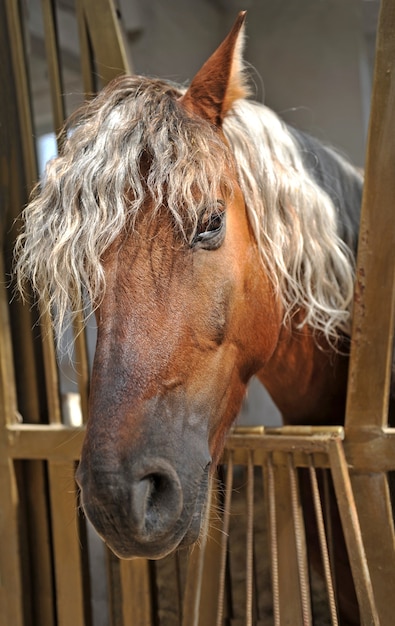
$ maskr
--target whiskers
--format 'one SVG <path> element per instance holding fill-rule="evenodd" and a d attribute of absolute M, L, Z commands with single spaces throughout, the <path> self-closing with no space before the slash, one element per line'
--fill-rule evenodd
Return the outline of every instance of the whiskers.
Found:
<path fill-rule="evenodd" d="M 236 517 L 241 517 L 241 513 L 234 510 L 232 506 L 233 499 L 240 496 L 245 486 L 245 481 L 239 482 L 239 468 L 234 468 L 233 463 L 229 463 L 226 467 L 221 467 L 218 473 L 211 475 L 210 480 L 209 495 L 207 501 L 204 519 L 198 539 L 191 550 L 200 549 L 206 541 L 223 548 L 229 540 L 231 519 L 233 523 Z M 234 484 L 234 480 L 237 480 L 237 485 Z"/>

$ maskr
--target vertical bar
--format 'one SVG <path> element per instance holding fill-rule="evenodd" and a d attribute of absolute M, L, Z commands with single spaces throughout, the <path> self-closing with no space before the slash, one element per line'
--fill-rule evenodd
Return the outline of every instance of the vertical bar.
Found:
<path fill-rule="evenodd" d="M 307 556 L 306 541 L 302 508 L 300 498 L 298 481 L 293 459 L 292 454 L 288 453 L 287 458 L 291 496 L 293 523 L 295 535 L 295 542 L 297 559 L 299 583 L 303 621 L 304 626 L 311 625 L 312 621 L 310 592 L 309 581 Z"/>
<path fill-rule="evenodd" d="M 224 512 L 224 516 L 221 540 L 221 547 L 219 567 L 219 586 L 217 610 L 216 626 L 222 626 L 224 613 L 225 590 L 227 557 L 229 534 L 231 500 L 232 496 L 233 474 L 233 455 L 231 450 L 229 454 L 226 477 Z"/>
<path fill-rule="evenodd" d="M 83 0 L 76 0 L 76 15 L 78 27 L 80 50 L 80 56 L 82 79 L 86 97 L 92 96 L 96 90 L 96 87 L 94 77 L 94 67 L 92 55 L 92 49 L 90 44 L 87 26 L 83 6 Z"/>
<path fill-rule="evenodd" d="M 208 531 L 209 515 L 212 499 L 212 478 L 209 483 L 209 487 L 207 503 L 207 509 L 199 543 L 194 546 L 189 559 L 187 576 L 184 595 L 183 608 L 183 613 L 182 626 L 198 626 L 199 622 L 199 609 L 201 598 L 203 567 Z"/>
<path fill-rule="evenodd" d="M 108 547 L 105 551 L 106 559 L 106 569 L 108 584 L 109 606 L 108 608 L 110 616 L 109 621 L 109 626 L 124 626 L 122 614 L 122 597 L 120 573 L 120 561 Z"/>
<path fill-rule="evenodd" d="M 356 592 L 361 613 L 365 623 L 377 626 L 384 626 L 384 622 L 380 620 L 377 613 L 370 575 L 364 549 L 359 521 L 347 466 L 341 440 L 332 440 L 329 450 L 330 466 L 340 515 Z"/>
<path fill-rule="evenodd" d="M 24 161 L 24 170 L 26 174 L 26 179 L 29 190 L 37 179 L 37 170 L 35 146 L 33 140 L 34 135 L 30 104 L 30 94 L 26 71 L 24 44 L 22 34 L 22 18 L 19 12 L 18 3 L 14 0 L 6 0 L 9 34 L 13 42 L 12 51 L 15 78 L 19 127 L 20 136 L 23 137 L 22 146 Z M 48 403 L 48 410 L 51 422 L 60 422 L 60 409 L 58 391 L 57 373 L 51 325 L 47 315 L 43 317 L 42 324 L 43 329 L 42 338 L 42 346 L 45 365 L 44 370 Z M 24 202 L 16 209 L 21 209 Z M 26 338 L 27 348 L 29 343 Z M 31 326 L 33 325 L 30 319 Z"/>
<path fill-rule="evenodd" d="M 7 301 L 7 293 L 5 287 L 5 277 L 3 263 L 3 226 L 0 222 L 0 391 L 0 487 L 1 499 L 0 522 L 0 534 L 2 545 L 0 552 L 0 614 L 3 618 L 5 624 L 12 624 L 16 626 L 23 626 L 23 598 L 19 535 L 19 498 L 13 461 L 9 456 L 6 426 L 15 422 L 17 413 L 15 382 L 13 375 L 13 364 Z"/>
<path fill-rule="evenodd" d="M 47 493 L 47 481 L 46 470 L 44 461 L 24 461 L 22 477 L 24 507 L 23 511 L 26 515 L 24 522 L 27 528 L 27 538 L 29 545 L 30 566 L 32 574 L 31 579 L 33 596 L 32 601 L 32 623 L 53 626 L 56 600 L 54 596 L 51 531 L 48 511 L 49 507 Z"/>
<path fill-rule="evenodd" d="M 362 208 L 358 254 L 352 341 L 346 419 L 346 426 L 359 429 L 365 426 L 382 426 L 387 423 L 395 313 L 395 239 L 394 216 L 395 188 L 395 79 L 395 5 L 393 0 L 382 0 L 377 37 L 375 68 Z"/>
<path fill-rule="evenodd" d="M 63 125 L 65 117 L 64 92 L 62 81 L 61 68 L 59 54 L 58 38 L 54 0 L 41 0 L 43 18 L 46 55 L 48 68 L 54 126 L 58 141 L 58 148 L 61 148 L 64 138 L 59 135 Z"/>
<path fill-rule="evenodd" d="M 20 624 L 23 609 L 27 623 L 41 623 L 53 626 L 52 570 L 51 566 L 45 481 L 40 473 L 32 472 L 17 486 L 15 469 L 7 439 L 5 424 L 1 419 L 0 448 L 1 467 L 2 521 L 6 525 L 1 530 L 1 540 L 6 550 L 0 552 L 7 559 L 0 566 L 7 591 L 7 615 L 11 606 L 15 616 L 6 620 L 6 624 Z M 1 239 L 1 263 L 6 257 L 6 271 L 10 274 L 13 241 L 17 227 L 11 227 L 21 208 L 26 203 L 28 191 L 36 177 L 36 164 L 23 36 L 23 18 L 20 12 L 20 3 L 15 0 L 8 0 L 0 5 L 0 76 L 1 92 L 9 94 L 9 99 L 2 99 L 0 106 L 0 172 L 4 203 L 2 215 L 7 234 L 7 240 Z M 16 386 L 12 378 L 17 380 L 18 408 L 25 421 L 37 422 L 46 415 L 42 369 L 41 344 L 30 332 L 36 315 L 18 301 L 9 304 L 9 324 L 3 320 L 2 327 L 9 336 L 11 325 L 14 344 L 14 356 L 9 346 L 0 345 L 0 359 L 5 359 L 2 363 L 2 368 L 7 370 L 7 381 L 1 376 L 6 385 L 5 394 L 0 398 L 1 408 L 6 412 L 8 424 L 17 420 Z M 37 535 L 24 558 L 24 567 L 30 567 L 29 588 L 22 590 L 23 595 L 19 599 L 22 571 L 17 571 L 22 537 L 29 536 L 37 526 L 42 532 Z M 21 515 L 22 502 L 28 501 L 35 488 L 39 496 L 27 518 Z M 6 313 L 7 301 L 4 293 L 2 316 Z M 39 554 L 39 571 L 35 558 Z"/>
<path fill-rule="evenodd" d="M 20 136 L 24 138 L 22 145 L 24 165 L 26 173 L 26 181 L 29 190 L 37 179 L 36 155 L 33 137 L 34 137 L 31 113 L 29 88 L 26 71 L 24 43 L 23 38 L 22 21 L 19 9 L 19 4 L 18 0 L 5 0 L 6 21 L 9 39 L 12 41 L 11 53 L 11 57 L 16 87 L 16 104 L 19 116 L 20 132 Z"/>
<path fill-rule="evenodd" d="M 293 522 L 292 485 L 290 479 L 287 457 L 287 453 L 276 453 L 276 463 L 272 466 L 276 494 L 275 501 L 275 513 L 277 536 L 276 540 L 278 559 L 278 599 L 279 625 L 284 626 L 288 624 L 295 626 L 304 626 L 302 602 L 299 586 L 294 582 L 299 580 L 298 555 L 298 548 L 296 544 L 295 528 Z"/>
<path fill-rule="evenodd" d="M 267 458 L 267 469 L 265 473 L 267 474 L 268 511 L 268 522 L 270 542 L 271 566 L 272 586 L 273 606 L 274 626 L 280 626 L 281 622 L 280 613 L 280 599 L 279 576 L 278 549 L 278 535 L 276 511 L 276 492 L 274 478 L 274 471 L 272 455 L 270 452 Z"/>
<path fill-rule="evenodd" d="M 57 136 L 58 149 L 60 152 L 65 138 L 63 129 L 66 113 L 64 100 L 61 67 L 56 19 L 56 13 L 54 0 L 41 0 L 43 13 L 44 31 L 50 83 L 52 108 L 55 131 Z M 82 315 L 78 313 L 75 318 L 74 327 L 75 366 L 81 402 L 82 413 L 85 419 L 87 418 L 88 397 L 88 363 Z M 48 366 L 47 385 L 50 389 L 53 383 L 58 388 L 57 371 L 51 364 L 56 362 L 55 348 L 52 341 L 48 339 L 44 346 Z M 51 394 L 52 398 L 50 415 L 52 416 L 51 422 L 61 421 L 60 406 L 54 402 L 55 394 Z M 51 321 L 44 316 L 43 321 L 44 326 L 48 331 L 50 337 Z"/>
<path fill-rule="evenodd" d="M 311 454 L 309 457 L 309 469 L 313 498 L 314 506 L 317 524 L 324 574 L 328 596 L 328 600 L 332 624 L 334 626 L 338 626 L 338 619 L 335 594 L 333 582 L 333 578 L 325 529 L 323 512 L 322 507 L 318 484 L 316 472 Z"/>
<path fill-rule="evenodd" d="M 220 499 L 220 489 L 217 485 L 217 477 L 213 477 L 211 489 L 211 501 L 207 525 L 207 536 L 204 556 L 202 578 L 200 594 L 202 600 L 199 605 L 198 618 L 198 622 L 199 626 L 216 626 L 221 593 L 224 593 L 224 587 L 221 588 L 221 567 L 222 559 L 224 556 L 226 565 L 226 555 L 227 537 L 224 529 L 225 517 L 229 517 L 229 512 L 224 511 L 224 520 L 222 520 L 219 511 L 222 510 L 222 503 Z M 232 480 L 233 476 L 233 472 L 229 473 L 229 469 L 226 477 Z M 225 555 L 222 553 L 225 549 Z"/>
<path fill-rule="evenodd" d="M 330 475 L 329 470 L 325 469 L 323 473 L 323 490 L 324 512 L 325 527 L 328 540 L 329 559 L 332 566 L 332 575 L 335 591 L 336 593 L 338 583 L 334 566 L 335 560 L 335 545 L 333 523 L 332 515 L 333 499 L 331 495 Z"/>
<path fill-rule="evenodd" d="M 73 323 L 74 337 L 75 363 L 74 363 L 77 374 L 78 390 L 79 390 L 83 423 L 86 423 L 88 416 L 89 381 L 89 375 L 88 354 L 86 338 L 86 331 L 82 313 L 77 313 Z"/>
<path fill-rule="evenodd" d="M 394 622 L 395 606 L 394 584 L 395 580 L 395 541 L 393 517 L 388 481 L 385 473 L 376 474 L 370 473 L 351 473 L 350 479 L 354 495 L 354 500 L 362 536 L 367 564 L 373 589 L 376 608 L 378 613 L 380 626 L 392 626 Z"/>
<path fill-rule="evenodd" d="M 85 325 L 82 314 L 77 313 L 73 324 L 76 367 L 78 374 L 78 385 L 81 402 L 81 409 L 84 424 L 88 418 L 89 378 L 89 367 Z M 80 57 L 82 77 L 86 97 L 91 97 L 94 93 L 96 87 L 94 77 L 94 66 L 91 47 L 88 32 L 88 28 L 84 11 L 83 0 L 76 0 L 76 18 L 77 22 L 80 47 Z"/>
<path fill-rule="evenodd" d="M 152 594 L 150 568 L 150 564 L 147 559 L 140 558 L 131 560 L 119 560 L 121 585 L 122 609 L 123 625 L 126 626 L 133 623 L 133 626 L 150 626 L 154 624 L 152 605 Z"/>
<path fill-rule="evenodd" d="M 74 478 L 74 462 L 62 462 L 50 461 L 48 465 L 50 498 L 51 502 L 53 545 L 54 554 L 55 580 L 57 603 L 57 626 L 90 626 L 85 622 L 86 610 L 83 603 L 89 601 L 83 594 L 84 585 L 78 531 L 78 514 Z"/>
<path fill-rule="evenodd" d="M 246 545 L 246 618 L 245 622 L 246 626 L 252 626 L 253 620 L 253 564 L 254 554 L 253 550 L 254 528 L 254 474 L 253 451 L 249 450 L 248 454 L 247 477 L 247 522 Z"/>
<path fill-rule="evenodd" d="M 92 60 L 92 47 L 94 52 L 97 70 L 102 79 L 104 85 L 117 75 L 127 72 L 131 72 L 131 65 L 124 37 L 113 0 L 76 0 L 76 10 L 81 50 L 81 61 L 84 87 L 87 95 L 91 95 L 95 89 L 95 81 L 93 77 L 94 67 Z M 89 372 L 87 352 L 86 337 L 84 330 L 84 321 L 81 314 L 76 314 L 74 322 L 74 341 L 76 356 L 75 364 L 78 374 L 78 384 L 81 401 L 82 414 L 85 422 L 88 414 Z"/>
<path fill-rule="evenodd" d="M 395 5 L 393 0 L 382 0 L 377 34 L 375 67 L 360 231 L 352 341 L 346 416 L 346 435 L 349 440 L 356 440 L 363 429 L 380 428 L 387 424 L 395 316 L 395 239 L 394 216 L 395 188 L 395 80 Z M 395 540 L 392 511 L 386 474 L 352 473 L 351 478 L 357 514 L 359 518 L 373 590 L 381 625 L 391 625 L 395 611 L 395 597 L 393 591 L 393 584 L 395 568 Z"/>
<path fill-rule="evenodd" d="M 52 323 L 48 311 L 43 311 L 40 318 L 40 323 L 42 330 L 42 345 L 44 364 L 44 372 L 46 387 L 46 391 L 48 418 L 49 423 L 54 424 L 62 422 L 60 403 L 58 373 Z"/>
<path fill-rule="evenodd" d="M 17 409 L 16 386 L 14 375 L 10 322 L 8 312 L 8 299 L 5 285 L 6 283 L 3 259 L 3 225 L 0 221 L 0 427 L 6 439 L 6 425 L 17 422 Z"/>
<path fill-rule="evenodd" d="M 89 33 L 94 53 L 98 73 L 105 85 L 115 77 L 126 72 L 132 73 L 131 65 L 120 22 L 117 15 L 113 0 L 81 0 L 84 10 Z"/>
<path fill-rule="evenodd" d="M 0 611 L 1 621 L 3 625 L 24 626 L 23 598 L 26 598 L 26 590 L 22 589 L 21 560 L 18 529 L 20 519 L 18 515 L 19 501 L 13 460 L 4 455 L 4 448 L 0 444 L 0 488 L 2 503 L 0 518 L 0 533 L 2 544 L 0 552 Z"/>
<path fill-rule="evenodd" d="M 17 220 L 21 209 L 27 203 L 27 195 L 37 176 L 36 161 L 29 93 L 24 46 L 22 17 L 20 13 L 20 3 L 16 0 L 8 0 L 0 4 L 0 52 L 1 56 L 0 71 L 1 91 L 10 95 L 0 100 L 0 173 L 4 196 L 4 225 L 8 236 L 4 242 L 5 271 L 11 273 L 12 250 L 17 230 L 20 224 Z M 32 335 L 31 330 L 36 318 L 36 310 L 31 311 L 16 299 L 9 305 L 14 347 L 15 376 L 18 390 L 22 390 L 18 398 L 19 408 L 24 420 L 32 422 L 37 421 L 43 412 L 41 403 L 44 391 L 42 381 L 41 360 L 39 353 L 40 343 Z"/>

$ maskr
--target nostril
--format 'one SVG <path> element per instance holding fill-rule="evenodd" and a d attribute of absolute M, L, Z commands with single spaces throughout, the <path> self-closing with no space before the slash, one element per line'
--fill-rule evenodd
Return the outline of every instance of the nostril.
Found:
<path fill-rule="evenodd" d="M 163 501 L 169 497 L 174 500 L 174 496 L 177 496 L 177 489 L 174 488 L 174 483 L 170 480 L 168 476 L 158 473 L 151 473 L 141 479 L 141 483 L 146 490 L 146 501 L 147 509 L 158 508 L 162 505 Z"/>
<path fill-rule="evenodd" d="M 141 536 L 166 534 L 177 522 L 181 514 L 183 506 L 183 498 L 181 484 L 176 472 L 172 467 L 168 466 L 142 475 L 131 487 L 131 512 L 132 516 Z"/>
<path fill-rule="evenodd" d="M 153 473 L 148 477 L 152 484 L 153 489 L 158 492 L 162 492 L 165 490 L 168 483 L 167 477 L 164 476 L 158 473 Z"/>

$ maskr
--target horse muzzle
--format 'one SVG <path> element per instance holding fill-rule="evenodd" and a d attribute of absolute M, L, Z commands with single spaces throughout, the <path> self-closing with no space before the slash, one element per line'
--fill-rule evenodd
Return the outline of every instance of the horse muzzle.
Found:
<path fill-rule="evenodd" d="M 198 473 L 186 475 L 178 469 L 168 459 L 157 457 L 128 464 L 127 467 L 109 468 L 107 461 L 97 459 L 92 463 L 83 455 L 76 477 L 81 490 L 82 505 L 86 514 L 98 533 L 114 553 L 121 558 L 143 557 L 153 559 L 161 558 L 178 548 L 195 542 L 200 533 L 207 495 L 210 462 L 206 462 Z"/>

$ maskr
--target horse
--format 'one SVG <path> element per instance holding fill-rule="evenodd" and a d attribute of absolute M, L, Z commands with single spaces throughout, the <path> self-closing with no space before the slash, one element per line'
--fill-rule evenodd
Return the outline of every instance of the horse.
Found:
<path fill-rule="evenodd" d="M 16 244 L 16 272 L 20 291 L 28 279 L 41 302 L 41 308 L 51 312 L 57 333 L 60 337 L 70 310 L 82 312 L 91 305 L 97 320 L 97 341 L 91 380 L 88 423 L 76 477 L 86 515 L 105 542 L 120 558 L 160 558 L 198 540 L 204 518 L 209 481 L 223 450 L 226 435 L 238 414 L 252 375 L 262 382 L 281 411 L 285 424 L 342 424 L 344 419 L 357 238 L 363 175 L 335 150 L 286 125 L 273 111 L 251 99 L 243 56 L 245 13 L 240 13 L 230 33 L 186 87 L 164 80 L 138 76 L 119 76 L 69 119 L 63 152 L 50 162 L 24 213 L 24 226 Z"/>

